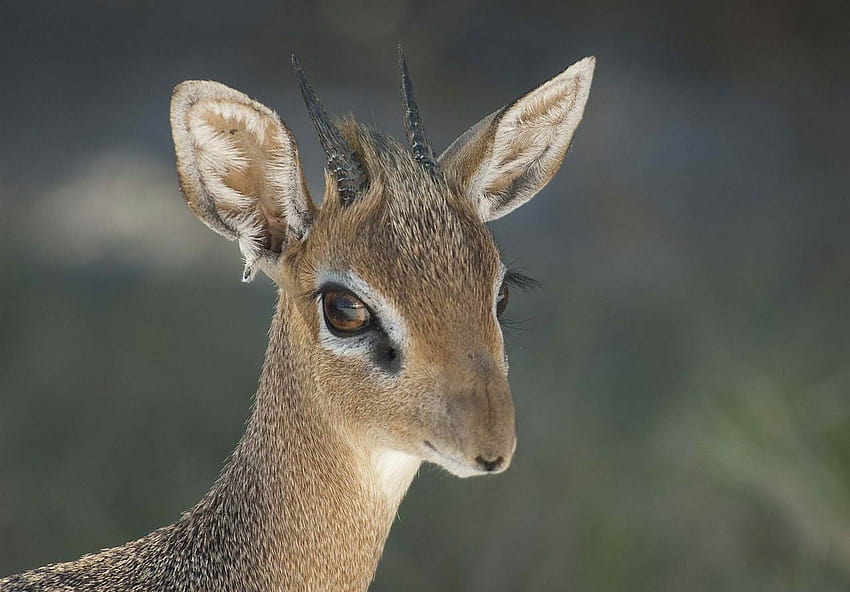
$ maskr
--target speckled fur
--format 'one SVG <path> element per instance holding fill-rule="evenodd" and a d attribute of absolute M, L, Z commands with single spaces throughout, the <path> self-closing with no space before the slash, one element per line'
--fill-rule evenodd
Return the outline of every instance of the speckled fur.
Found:
<path fill-rule="evenodd" d="M 471 129 L 442 157 L 438 174 L 427 172 L 399 142 L 345 120 L 339 126 L 366 169 L 369 191 L 352 205 L 343 205 L 329 176 L 321 210 L 310 202 L 294 138 L 274 113 L 238 92 L 214 83 L 190 82 L 176 89 L 172 114 L 181 185 L 190 208 L 214 230 L 239 243 L 247 262 L 262 269 L 278 285 L 278 299 L 260 384 L 246 431 L 218 480 L 204 498 L 176 522 L 138 540 L 66 563 L 54 564 L 0 580 L 1 592 L 152 592 L 365 590 L 371 581 L 399 504 L 422 459 L 434 462 L 461 476 L 482 473 L 473 469 L 475 456 L 504 457 L 506 468 L 515 447 L 514 418 L 501 331 L 495 315 L 494 293 L 503 274 L 498 251 L 485 225 L 486 213 L 512 209 L 508 185 L 519 186 L 523 172 L 511 167 L 504 154 L 488 154 L 511 134 L 489 118 Z M 341 356 L 320 344 L 320 315 L 314 292 L 318 275 L 327 269 L 354 273 L 387 300 L 403 319 L 406 333 L 397 374 L 381 371 L 365 357 Z M 539 174 L 542 147 L 517 198 L 525 201 L 552 176 L 552 162 Z M 529 95 L 536 129 L 565 98 Z M 557 140 L 558 164 L 581 116 L 580 109 L 563 135 L 546 132 Z M 528 114 L 502 110 L 496 120 L 511 116 L 515 128 Z M 203 118 L 200 136 L 186 124 L 188 117 Z M 482 169 L 495 167 L 511 181 L 506 184 Z M 206 142 L 219 147 L 200 166 Z M 528 160 L 534 153 L 524 146 L 510 148 Z M 473 194 L 499 184 L 498 196 Z M 192 105 L 204 103 L 206 111 L 189 112 Z M 536 141 L 542 136 L 536 132 L 524 134 Z"/>

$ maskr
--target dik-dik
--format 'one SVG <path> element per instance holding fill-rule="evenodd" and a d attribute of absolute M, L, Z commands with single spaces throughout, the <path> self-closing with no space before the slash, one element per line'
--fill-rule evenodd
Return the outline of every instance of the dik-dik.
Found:
<path fill-rule="evenodd" d="M 191 211 L 210 228 L 238 244 L 245 262 L 244 281 L 262 271 L 275 283 L 278 299 L 255 405 L 244 435 L 218 480 L 201 501 L 174 523 L 127 544 L 70 562 L 51 565 L 0 580 L 0 591 L 235 591 L 365 590 L 371 582 L 396 511 L 422 461 L 432 462 L 461 477 L 504 472 L 516 448 L 514 413 L 499 318 L 507 305 L 512 274 L 505 266 L 485 224 L 528 202 L 557 172 L 584 111 L 594 68 L 594 58 L 583 59 L 525 96 L 480 120 L 437 157 L 420 119 L 404 59 L 400 56 L 406 145 L 349 120 L 330 119 L 295 59 L 295 73 L 325 156 L 325 189 L 321 207 L 315 205 L 307 188 L 294 136 L 273 111 L 242 93 L 212 81 L 186 81 L 174 88 L 171 119 L 181 191 Z"/>

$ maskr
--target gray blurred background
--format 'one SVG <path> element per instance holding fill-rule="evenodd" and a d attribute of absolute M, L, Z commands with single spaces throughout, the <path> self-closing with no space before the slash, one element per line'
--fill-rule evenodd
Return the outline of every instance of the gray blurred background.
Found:
<path fill-rule="evenodd" d="M 509 343 L 520 443 L 512 470 L 497 477 L 461 481 L 425 467 L 401 506 L 373 590 L 773 591 L 850 589 L 850 118 L 848 4 L 794 1 L 673 3 L 612 1 L 294 2 L 0 2 L 0 576 L 124 542 L 171 521 L 203 495 L 241 434 L 258 377 L 275 294 L 267 279 L 241 285 L 238 249 L 210 232 L 187 211 L 178 193 L 168 121 L 170 89 L 183 79 L 210 78 L 237 87 L 277 110 L 298 136 L 314 194 L 319 194 L 322 159 L 289 67 L 289 52 L 297 52 L 326 105 L 401 136 L 395 44 L 404 42 L 426 124 L 440 149 L 475 121 L 591 53 L 599 59 L 588 108 L 561 173 L 530 204 L 492 226 L 506 257 L 543 282 L 543 289 L 512 296 Z"/>

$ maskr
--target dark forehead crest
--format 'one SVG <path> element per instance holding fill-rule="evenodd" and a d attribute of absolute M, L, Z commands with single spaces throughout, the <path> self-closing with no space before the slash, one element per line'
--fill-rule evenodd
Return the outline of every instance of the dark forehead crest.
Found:
<path fill-rule="evenodd" d="M 394 138 L 363 126 L 350 118 L 339 122 L 340 128 L 359 156 L 370 182 L 367 200 L 371 202 L 382 202 L 382 207 L 388 214 L 399 213 L 419 216 L 424 220 L 435 220 L 440 218 L 460 216 L 473 219 L 476 225 L 482 225 L 470 200 L 451 191 L 444 175 L 439 169 L 424 167 L 411 151 Z"/>
<path fill-rule="evenodd" d="M 359 154 L 371 181 L 369 192 L 364 198 L 362 207 L 368 209 L 369 215 L 362 219 L 358 240 L 367 251 L 386 253 L 385 271 L 392 276 L 403 277 L 414 274 L 416 278 L 408 277 L 408 281 L 438 282 L 443 286 L 454 277 L 460 277 L 459 268 L 466 274 L 479 272 L 489 277 L 498 266 L 498 252 L 488 231 L 469 200 L 451 192 L 439 170 L 424 168 L 407 147 L 392 138 L 348 120 L 340 123 L 340 128 Z M 361 206 L 355 205 L 351 210 L 354 215 Z"/>

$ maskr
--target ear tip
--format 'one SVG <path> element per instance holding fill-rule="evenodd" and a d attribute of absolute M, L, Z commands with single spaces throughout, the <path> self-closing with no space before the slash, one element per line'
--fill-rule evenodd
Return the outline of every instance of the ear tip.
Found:
<path fill-rule="evenodd" d="M 190 93 L 194 90 L 200 87 L 203 81 L 197 80 L 184 80 L 173 87 L 171 95 L 172 99 L 184 96 Z"/>
<path fill-rule="evenodd" d="M 191 106 L 199 92 L 202 81 L 194 80 L 185 80 L 176 85 L 172 90 L 170 102 L 170 112 L 172 120 L 172 127 L 174 127 L 174 122 L 176 118 L 185 114 Z"/>
<path fill-rule="evenodd" d="M 237 94 L 241 95 L 244 94 L 231 88 L 224 84 L 216 81 L 208 80 L 185 80 L 176 85 L 172 91 L 172 100 L 188 96 L 213 97 L 219 97 Z"/>
<path fill-rule="evenodd" d="M 595 69 L 596 60 L 596 56 L 588 56 L 572 64 L 565 72 L 574 75 L 587 74 L 592 75 Z"/>

